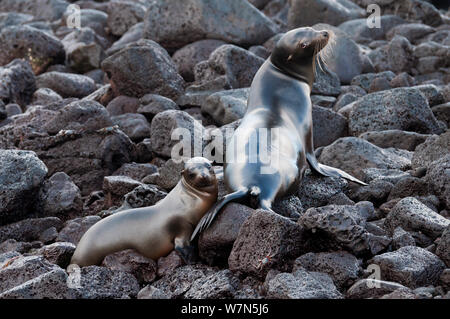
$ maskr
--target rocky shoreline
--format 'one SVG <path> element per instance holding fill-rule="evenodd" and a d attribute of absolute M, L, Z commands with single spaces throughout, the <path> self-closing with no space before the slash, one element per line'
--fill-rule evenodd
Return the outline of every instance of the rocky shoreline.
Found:
<path fill-rule="evenodd" d="M 115 0 L 111 1 L 5 0 L 0 1 L 0 299 L 21 298 L 104 298 L 174 299 L 185 298 L 284 299 L 315 298 L 450 299 L 450 13 L 424 0 L 352 0 L 209 0 Z M 275 214 L 236 203 L 228 204 L 209 229 L 198 238 L 198 262 L 187 266 L 175 252 L 154 262 L 130 250 L 109 255 L 100 266 L 91 266 L 67 272 L 71 257 L 83 233 L 101 219 L 119 210 L 154 205 L 178 183 L 183 165 L 170 158 L 176 141 L 170 138 L 174 129 L 186 129 L 192 137 L 201 136 L 204 151 L 215 136 L 236 127 L 244 114 L 251 81 L 283 32 L 303 25 L 334 31 L 331 53 L 323 70 L 319 70 L 312 91 L 315 154 L 321 163 L 342 169 L 369 184 L 363 187 L 341 179 L 317 177 L 308 170 L 297 192 L 274 203 Z M 380 28 L 368 28 L 366 6 L 375 3 L 381 8 Z M 222 146 L 205 155 L 214 161 L 223 157 L 226 150 Z M 220 179 L 219 198 L 227 193 Z M 81 27 L 71 26 L 77 13 Z"/>

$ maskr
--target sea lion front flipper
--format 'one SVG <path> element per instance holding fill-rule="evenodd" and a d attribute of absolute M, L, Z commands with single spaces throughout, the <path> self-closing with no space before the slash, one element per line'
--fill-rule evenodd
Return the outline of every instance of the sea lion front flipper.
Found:
<path fill-rule="evenodd" d="M 244 188 L 232 193 L 231 193 L 223 197 L 221 201 L 216 203 L 210 211 L 206 213 L 197 225 L 194 231 L 191 236 L 191 242 L 196 236 L 196 235 L 205 230 L 209 227 L 211 223 L 222 208 L 226 204 L 231 201 L 247 196 L 249 190 Z"/>
<path fill-rule="evenodd" d="M 341 177 L 364 186 L 365 186 L 369 185 L 365 183 L 345 172 L 339 169 L 322 164 L 319 163 L 313 153 L 307 153 L 306 156 L 308 162 L 312 170 L 319 174 L 320 174 L 327 177 Z"/>

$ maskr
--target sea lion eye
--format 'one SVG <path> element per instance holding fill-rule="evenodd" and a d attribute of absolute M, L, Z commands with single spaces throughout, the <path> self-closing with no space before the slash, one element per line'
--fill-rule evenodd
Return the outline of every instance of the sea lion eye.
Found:
<path fill-rule="evenodd" d="M 309 46 L 309 42 L 303 42 L 302 41 L 301 46 L 303 49 L 308 47 Z"/>

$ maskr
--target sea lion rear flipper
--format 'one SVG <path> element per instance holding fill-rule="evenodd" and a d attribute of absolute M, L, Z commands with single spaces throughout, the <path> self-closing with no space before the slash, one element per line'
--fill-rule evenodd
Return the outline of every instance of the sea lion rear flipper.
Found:
<path fill-rule="evenodd" d="M 209 227 L 211 223 L 224 205 L 234 200 L 247 196 L 249 190 L 245 189 L 241 189 L 233 193 L 226 195 L 220 202 L 216 203 L 214 207 L 207 213 L 203 217 L 197 225 L 194 231 L 191 236 L 191 242 L 196 236 L 196 235 L 205 230 Z"/>
<path fill-rule="evenodd" d="M 312 170 L 319 174 L 320 174 L 327 177 L 341 177 L 361 185 L 367 186 L 368 184 L 365 183 L 345 172 L 339 169 L 322 164 L 319 163 L 313 153 L 307 153 L 306 156 L 308 162 Z"/>

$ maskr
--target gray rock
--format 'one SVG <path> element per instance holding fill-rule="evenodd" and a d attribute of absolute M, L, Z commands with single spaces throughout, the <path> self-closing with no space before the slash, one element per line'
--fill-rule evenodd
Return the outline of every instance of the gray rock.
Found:
<path fill-rule="evenodd" d="M 384 13 L 380 18 L 380 28 L 369 28 L 366 18 L 350 20 L 343 23 L 338 27 L 352 37 L 355 41 L 360 42 L 369 42 L 373 40 L 380 40 L 384 39 L 386 34 L 389 30 L 397 25 L 405 23 L 403 19 L 395 15 L 391 15 Z"/>
<path fill-rule="evenodd" d="M 75 245 L 77 245 L 83 234 L 93 225 L 102 219 L 98 216 L 85 216 L 87 217 L 76 218 L 72 220 L 67 221 L 64 226 L 59 233 L 58 238 L 57 236 L 57 241 L 62 242 L 69 242 Z"/>
<path fill-rule="evenodd" d="M 64 61 L 65 57 L 65 52 L 62 43 L 56 38 L 38 29 L 24 25 L 19 26 L 13 26 L 3 29 L 0 33 L 0 43 L 2 43 L 2 49 L 0 53 L 0 65 L 5 65 L 17 58 L 22 59 L 22 58 L 29 61 L 35 74 L 43 73 L 49 65 L 60 63 Z"/>
<path fill-rule="evenodd" d="M 313 129 L 313 142 L 315 147 L 325 146 L 332 143 L 339 138 L 347 135 L 347 119 L 343 116 L 331 110 L 324 107 L 313 105 L 312 111 Z"/>
<path fill-rule="evenodd" d="M 40 242 L 37 246 L 38 242 L 31 243 L 25 242 L 16 241 L 15 239 L 8 239 L 1 243 L 0 244 L 0 255 L 3 255 L 2 256 L 6 253 L 12 253 L 23 254 L 27 252 L 31 249 L 33 248 L 37 248 L 43 244 L 41 243 Z M 1 257 L 0 260 L 2 259 Z"/>
<path fill-rule="evenodd" d="M 402 72 L 394 77 L 390 82 L 390 84 L 393 88 L 404 87 L 410 87 L 415 85 L 415 79 L 407 73 L 406 72 Z"/>
<path fill-rule="evenodd" d="M 204 129 L 201 123 L 197 121 L 187 113 L 183 111 L 173 110 L 169 110 L 160 113 L 153 118 L 151 125 L 151 140 L 152 150 L 157 154 L 166 157 L 170 157 L 174 146 L 179 143 L 186 143 L 186 147 L 190 144 L 192 152 L 196 147 L 193 142 L 203 136 L 203 131 Z M 186 136 L 181 139 L 190 137 L 190 141 L 178 141 L 171 138 L 172 133 L 175 129 L 182 130 L 190 133 L 190 136 Z M 180 134 L 173 134 L 179 139 Z M 191 154 L 183 154 L 183 156 L 191 156 Z"/>
<path fill-rule="evenodd" d="M 204 39 L 206 40 L 201 40 L 188 44 L 175 52 L 172 57 L 173 61 L 177 67 L 178 71 L 183 78 L 188 82 L 194 81 L 194 68 L 196 64 L 202 61 L 207 60 L 212 52 L 216 49 L 222 45 L 227 43 L 221 40 L 208 39 Z"/>
<path fill-rule="evenodd" d="M 105 176 L 103 183 L 103 190 L 105 194 L 105 208 L 108 208 L 112 206 L 120 206 L 123 200 L 123 197 L 137 187 L 142 185 L 142 183 L 138 181 L 126 176 L 122 176 L 118 175 L 119 176 Z"/>
<path fill-rule="evenodd" d="M 328 274 L 332 278 L 335 285 L 342 290 L 352 285 L 361 275 L 361 268 L 360 261 L 355 257 L 349 253 L 344 251 L 337 251 L 339 252 L 319 253 L 308 253 L 297 258 L 294 265 L 294 273 L 297 268 L 303 268 L 309 271 L 315 271 Z"/>
<path fill-rule="evenodd" d="M 49 72 L 39 75 L 36 79 L 36 84 L 38 88 L 49 88 L 59 94 L 63 97 L 75 97 L 82 98 L 92 93 L 97 89 L 94 81 L 90 78 L 86 76 L 77 74 L 65 73 L 53 71 L 54 72 Z"/>
<path fill-rule="evenodd" d="M 356 201 L 368 201 L 372 202 L 376 204 L 384 203 L 386 200 L 394 185 L 388 181 L 383 179 L 375 179 L 370 181 L 368 186 L 359 187 L 351 194 L 351 198 Z"/>
<path fill-rule="evenodd" d="M 326 177 L 318 176 L 314 174 L 308 169 L 302 178 L 300 186 L 298 190 L 297 195 L 301 202 L 305 210 L 311 207 L 318 207 L 327 205 L 332 197 L 346 190 L 348 183 L 346 180 L 340 178 L 330 177 Z"/>
<path fill-rule="evenodd" d="M 339 168 L 358 178 L 363 178 L 362 170 L 366 168 L 393 169 L 399 169 L 403 170 L 409 167 L 411 163 L 409 152 L 405 151 L 399 152 L 392 149 L 382 149 L 363 139 L 352 137 L 345 137 L 339 139 L 332 144 L 324 148 L 318 160 L 324 164 Z"/>
<path fill-rule="evenodd" d="M 194 282 L 199 279 L 203 280 L 208 276 L 214 274 L 216 271 L 209 267 L 200 264 L 194 265 L 188 265 L 181 267 L 176 268 L 173 272 L 165 276 L 152 284 L 156 288 L 160 290 L 166 296 L 171 299 L 175 299 L 180 298 L 189 290 L 190 290 Z"/>
<path fill-rule="evenodd" d="M 282 216 L 289 218 L 293 220 L 297 220 L 304 212 L 305 210 L 301 201 L 296 195 L 289 195 L 275 201 L 272 207 L 274 211 Z"/>
<path fill-rule="evenodd" d="M 305 26 L 309 26 L 324 21 L 332 25 L 337 25 L 348 20 L 360 18 L 364 16 L 364 10 L 351 1 L 347 0 L 329 1 L 330 0 L 307 1 L 295 0 L 290 2 L 290 7 L 288 15 L 288 25 L 290 29 Z"/>
<path fill-rule="evenodd" d="M 441 129 L 429 106 L 427 101 L 423 94 L 418 90 L 413 88 L 397 88 L 395 89 L 369 94 L 363 97 L 354 103 L 349 118 L 349 129 L 351 134 L 356 136 L 366 132 L 373 131 L 391 130 L 395 129 L 407 131 L 414 131 L 420 133 L 441 133 Z"/>
<path fill-rule="evenodd" d="M 116 116 L 128 113 L 136 113 L 140 105 L 139 100 L 139 99 L 132 97 L 125 96 L 121 95 L 116 97 L 110 101 L 106 107 L 106 108 L 111 116 Z"/>
<path fill-rule="evenodd" d="M 164 257 L 160 257 L 157 262 L 157 276 L 159 277 L 163 277 L 170 274 L 174 272 L 175 269 L 185 264 L 184 263 L 184 262 L 178 253 L 174 250 L 168 255 Z"/>
<path fill-rule="evenodd" d="M 165 191 L 159 188 L 155 185 L 144 185 L 139 186 L 134 189 L 129 193 L 124 196 L 123 206 L 129 208 L 137 208 L 147 206 L 152 206 L 165 197 L 167 194 Z"/>
<path fill-rule="evenodd" d="M 4 0 L 0 5 L 0 11 L 7 12 L 16 12 L 29 14 L 39 18 L 45 20 L 53 21 L 61 18 L 66 9 L 69 4 L 63 0 Z"/>
<path fill-rule="evenodd" d="M 311 101 L 313 105 L 315 105 L 326 108 L 332 108 L 335 102 L 336 102 L 336 98 L 334 97 L 325 96 L 317 95 L 311 95 Z"/>
<path fill-rule="evenodd" d="M 59 267 L 48 262 L 41 256 L 17 256 L 10 259 L 3 264 L 0 273 L 0 292 L 3 292 L 20 285 L 31 279 L 50 271 L 54 270 L 59 269 Z"/>
<path fill-rule="evenodd" d="M 12 26 L 21 25 L 25 23 L 30 22 L 34 19 L 32 15 L 14 12 L 3 12 L 1 13 L 0 14 L 0 30 L 6 27 Z"/>
<path fill-rule="evenodd" d="M 377 146 L 383 148 L 388 148 L 392 147 L 412 151 L 420 144 L 424 143 L 427 138 L 432 135 L 427 134 L 423 134 L 412 132 L 398 130 L 394 129 L 395 130 L 375 131 L 367 132 L 360 135 L 359 137 L 364 139 Z"/>
<path fill-rule="evenodd" d="M 390 183 L 395 184 L 403 178 L 405 177 L 409 177 L 410 175 L 409 174 L 398 169 L 385 169 L 371 168 L 363 169 L 364 179 L 367 182 L 371 182 L 371 181 L 376 179 L 380 180 L 384 180 Z"/>
<path fill-rule="evenodd" d="M 22 60 L 16 59 L 8 64 L 0 68 L 0 101 L 6 104 L 12 103 L 16 103 L 22 106 L 24 106 L 30 103 L 33 94 L 36 89 L 35 77 L 32 70 L 29 62 Z"/>
<path fill-rule="evenodd" d="M 446 155 L 446 156 L 432 163 L 429 168 L 427 172 L 426 178 L 431 188 L 439 198 L 444 205 L 448 208 L 450 208 L 450 169 L 450 155 Z"/>
<path fill-rule="evenodd" d="M 238 236 L 241 226 L 254 212 L 254 210 L 246 206 L 235 203 L 230 203 L 224 208 L 208 229 L 201 233 L 198 242 L 199 256 L 209 264 L 222 263 L 226 263 L 230 254 L 233 244 Z"/>
<path fill-rule="evenodd" d="M 318 272 L 309 272 L 301 268 L 293 273 L 281 273 L 276 275 L 276 276 L 265 282 L 267 293 L 267 298 L 282 299 L 339 299 L 343 297 L 336 288 L 330 276 L 326 274 Z"/>
<path fill-rule="evenodd" d="M 223 40 L 229 43 L 235 43 L 239 45 L 248 45 L 261 44 L 277 32 L 279 28 L 270 19 L 246 1 L 242 0 L 227 2 L 216 0 L 211 1 L 199 0 L 178 1 L 174 0 L 158 0 L 151 4 L 147 11 L 144 21 L 144 38 L 153 39 L 165 47 L 170 49 L 179 48 L 189 43 L 206 38 Z M 187 16 L 185 12 L 191 12 Z"/>
<path fill-rule="evenodd" d="M 76 29 L 64 37 L 62 41 L 66 52 L 66 60 L 67 64 L 72 70 L 83 73 L 99 68 L 101 61 L 105 58 L 104 48 L 107 46 L 106 39 L 99 36 L 91 28 L 83 27 L 84 28 Z"/>
<path fill-rule="evenodd" d="M 159 289 L 151 285 L 149 285 L 140 290 L 137 296 L 137 299 L 169 299 L 169 297 L 163 292 Z"/>
<path fill-rule="evenodd" d="M 427 25 L 419 23 L 409 23 L 405 24 L 401 24 L 396 26 L 390 30 L 386 35 L 387 40 L 391 40 L 394 36 L 399 35 L 404 37 L 408 39 L 412 43 L 416 43 L 416 41 L 436 31 L 435 29 Z"/>
<path fill-rule="evenodd" d="M 446 264 L 448 268 L 450 264 L 450 227 L 447 227 L 444 231 L 442 235 L 436 248 L 436 255 L 438 255 Z"/>
<path fill-rule="evenodd" d="M 150 125 L 144 115 L 140 114 L 127 113 L 120 115 L 111 117 L 111 119 L 115 125 L 118 125 L 123 132 L 134 141 L 139 141 L 150 136 Z"/>
<path fill-rule="evenodd" d="M 124 48 L 129 44 L 137 41 L 141 39 L 142 39 L 143 35 L 144 23 L 140 22 L 131 27 L 127 32 L 123 34 L 121 38 L 115 42 L 113 44 L 106 52 L 107 56 L 113 55 L 114 54 Z"/>
<path fill-rule="evenodd" d="M 341 92 L 340 80 L 336 73 L 335 73 L 325 66 L 323 66 L 323 70 L 320 68 L 316 68 L 316 74 L 311 93 L 314 94 L 330 96 L 338 96 Z"/>
<path fill-rule="evenodd" d="M 142 21 L 145 15 L 146 11 L 146 7 L 139 3 L 131 1 L 113 1 L 108 3 L 107 10 L 108 17 L 107 20 L 107 25 L 109 29 L 110 33 L 116 36 L 121 36 L 127 32 L 129 28 Z"/>
<path fill-rule="evenodd" d="M 392 238 L 392 245 L 395 251 L 402 247 L 409 246 L 415 246 L 415 240 L 413 236 L 409 233 L 404 230 L 400 227 L 396 227 L 394 230 Z"/>
<path fill-rule="evenodd" d="M 383 280 L 395 281 L 411 288 L 416 288 L 425 285 L 435 285 L 439 279 L 439 277 L 445 267 L 444 263 L 435 255 L 428 251 L 419 247 L 411 246 L 405 246 L 393 252 L 385 253 L 374 257 L 370 262 L 380 266 L 381 276 Z"/>
<path fill-rule="evenodd" d="M 387 216 L 385 223 L 387 227 L 393 231 L 398 226 L 400 226 L 406 230 L 419 231 L 433 238 L 440 236 L 446 227 L 450 224 L 450 220 L 449 220 L 434 212 L 416 199 L 412 197 L 407 197 L 398 202 Z"/>
<path fill-rule="evenodd" d="M 399 289 L 409 289 L 404 286 L 396 282 L 387 281 L 374 279 L 370 278 L 371 279 L 362 279 L 356 282 L 353 286 L 349 288 L 346 294 L 346 297 L 352 299 L 357 299 L 378 298 L 387 294 L 395 291 Z"/>
<path fill-rule="evenodd" d="M 397 198 L 413 197 L 426 196 L 430 193 L 428 189 L 428 183 L 423 179 L 416 177 L 412 176 L 408 176 L 403 178 L 398 181 L 392 189 L 387 200 L 391 200 Z"/>
<path fill-rule="evenodd" d="M 364 89 L 367 93 L 370 89 L 373 82 L 377 79 L 384 79 L 390 81 L 395 77 L 395 73 L 391 71 L 383 71 L 385 72 L 375 73 L 369 73 L 357 75 L 353 78 L 352 77 L 351 84 L 353 86 L 358 86 Z"/>
<path fill-rule="evenodd" d="M 87 5 L 86 7 L 86 2 L 82 3 L 84 4 L 79 3 L 77 4 L 81 4 L 80 9 L 80 23 L 82 28 L 86 27 L 91 28 L 94 32 L 103 37 L 106 36 L 105 28 L 107 25 L 108 14 L 104 11 L 108 11 L 107 10 L 93 7 L 89 9 Z M 69 16 L 75 12 L 72 10 L 66 10 L 63 15 L 61 23 L 62 26 L 67 26 L 67 22 L 70 21 Z"/>
<path fill-rule="evenodd" d="M 27 219 L 0 227 L 0 243 L 8 239 L 13 239 L 19 241 L 28 241 L 39 240 L 42 233 L 43 233 L 48 229 L 54 228 L 59 230 L 62 226 L 62 223 L 60 219 L 56 217 L 47 217 L 45 218 Z"/>
<path fill-rule="evenodd" d="M 231 123 L 243 117 L 247 109 L 247 101 L 249 93 L 249 89 L 247 88 L 240 89 L 230 90 L 214 93 L 207 98 L 202 106 L 202 112 L 209 114 L 220 126 Z"/>
<path fill-rule="evenodd" d="M 228 260 L 229 269 L 233 271 L 240 271 L 261 278 L 265 276 L 270 268 L 276 268 L 282 270 L 288 270 L 290 266 L 291 260 L 303 252 L 303 231 L 300 226 L 286 218 L 264 210 L 256 210 L 242 225 Z"/>
<path fill-rule="evenodd" d="M 47 132 L 51 134 L 58 134 L 61 130 L 65 131 L 72 130 L 77 131 L 82 130 L 90 132 L 111 126 L 113 124 L 106 109 L 100 104 L 94 101 L 88 101 L 82 100 L 70 103 L 63 108 L 60 109 L 53 118 L 45 123 L 44 127 Z"/>
<path fill-rule="evenodd" d="M 256 73 L 264 62 L 264 60 L 249 51 L 234 45 L 227 44 L 219 47 L 212 52 L 208 60 L 198 63 L 195 67 L 194 71 L 196 83 L 203 84 L 216 80 L 220 77 L 224 77 L 231 88 L 235 89 L 240 88 L 250 87 L 252 81 Z"/>
<path fill-rule="evenodd" d="M 154 117 L 159 113 L 163 112 L 167 110 L 179 110 L 178 106 L 175 102 L 168 98 L 159 95 L 153 94 L 147 94 L 140 99 L 140 104 L 141 104 L 137 110 L 137 112 L 145 116 L 150 123 Z"/>
<path fill-rule="evenodd" d="M 81 273 L 80 288 L 76 288 L 80 294 L 82 299 L 122 299 L 135 298 L 139 291 L 139 284 L 135 277 L 129 273 L 117 270 L 109 270 L 108 268 L 96 266 L 81 267 Z"/>
<path fill-rule="evenodd" d="M 417 147 L 413 155 L 412 160 L 412 168 L 427 167 L 432 167 L 433 162 L 442 158 L 450 154 L 450 149 L 448 146 L 450 142 L 450 130 L 438 136 L 433 136 L 429 137 L 426 141 Z"/>
<path fill-rule="evenodd" d="M 342 93 L 338 98 L 336 102 L 333 107 L 333 110 L 337 112 L 338 111 L 344 107 L 356 101 L 358 98 L 357 96 L 351 93 Z"/>
<path fill-rule="evenodd" d="M 74 244 L 66 242 L 59 242 L 44 246 L 33 253 L 36 255 L 42 255 L 45 259 L 51 263 L 59 266 L 64 269 L 69 265 L 72 256 L 76 248 Z"/>
<path fill-rule="evenodd" d="M 158 168 L 154 165 L 153 164 L 141 163 L 136 163 L 132 162 L 134 163 L 127 163 L 123 164 L 120 168 L 113 173 L 113 176 L 126 176 L 135 180 L 140 181 L 145 177 L 156 172 L 157 172 Z"/>
<path fill-rule="evenodd" d="M 137 279 L 140 284 L 152 282 L 156 277 L 156 273 L 157 267 L 156 262 L 141 255 L 133 250 L 125 250 L 106 256 L 101 265 L 113 271 L 121 271 L 125 272 L 130 273 Z"/>
<path fill-rule="evenodd" d="M 33 93 L 32 100 L 32 104 L 35 105 L 44 105 L 44 106 L 55 102 L 59 102 L 63 100 L 63 98 L 59 94 L 52 90 L 48 88 L 39 88 Z"/>
<path fill-rule="evenodd" d="M 434 114 L 438 121 L 442 121 L 443 122 L 449 127 L 450 127 L 450 102 L 447 102 L 447 103 L 434 106 L 435 107 L 432 107 L 433 114 Z"/>
<path fill-rule="evenodd" d="M 0 170 L 0 185 L 2 185 L 0 192 L 0 212 L 1 220 L 0 225 L 19 220 L 24 218 L 35 206 L 39 190 L 48 171 L 46 165 L 38 158 L 34 152 L 17 150 L 0 150 L 0 161 L 2 164 Z"/>
<path fill-rule="evenodd" d="M 116 95 L 125 95 L 139 98 L 149 93 L 159 94 L 171 98 L 176 99 L 183 91 L 184 82 L 181 76 L 177 73 L 177 69 L 166 50 L 165 50 L 157 43 L 151 40 L 141 40 L 129 44 L 124 48 L 105 59 L 102 63 L 102 69 L 108 75 L 112 88 Z"/>
<path fill-rule="evenodd" d="M 64 220 L 65 219 L 73 218 L 82 212 L 82 202 L 80 190 L 73 182 L 68 175 L 63 172 L 57 172 L 46 181 L 45 181 L 39 193 L 39 207 L 43 216 L 56 216 Z"/>
<path fill-rule="evenodd" d="M 379 236 L 369 233 L 365 228 L 366 219 L 373 213 L 373 205 L 369 208 L 363 201 L 354 206 L 346 205 L 340 206 L 336 205 L 332 205 L 316 208 L 310 208 L 302 215 L 298 221 L 299 225 L 309 232 L 304 236 L 308 239 L 308 244 L 316 250 L 321 249 L 339 249 L 344 248 L 350 250 L 356 255 L 369 254 L 375 255 L 387 247 L 391 240 L 385 236 Z"/>
<path fill-rule="evenodd" d="M 388 58 L 388 62 L 390 67 L 393 71 L 398 73 L 404 71 L 409 72 L 414 65 L 413 47 L 409 41 L 404 36 L 396 35 L 390 42 L 387 49 Z"/>
<path fill-rule="evenodd" d="M 203 278 L 200 278 L 194 281 L 191 288 L 184 294 L 184 298 L 189 299 L 224 299 L 233 298 L 240 285 L 239 279 L 233 275 L 233 274 L 230 270 L 226 269 L 227 270 L 221 270 Z"/>

